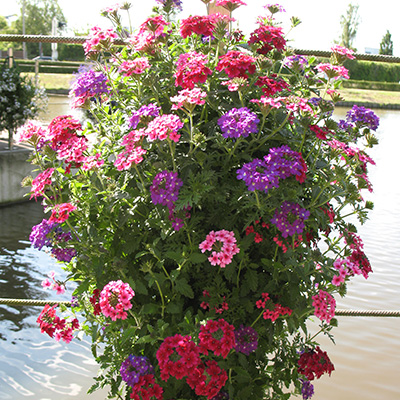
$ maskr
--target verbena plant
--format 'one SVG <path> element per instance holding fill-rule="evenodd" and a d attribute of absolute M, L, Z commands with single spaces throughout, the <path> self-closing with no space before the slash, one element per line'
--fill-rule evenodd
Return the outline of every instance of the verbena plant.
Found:
<path fill-rule="evenodd" d="M 59 318 L 54 307 L 46 306 L 38 318 L 42 331 L 68 343 L 79 328 L 89 335 L 100 371 L 92 390 L 109 385 L 111 398 L 155 399 L 288 399 L 292 393 L 308 398 L 313 394 L 312 380 L 335 369 L 328 356 L 318 345 L 317 336 L 309 333 L 306 322 L 313 315 L 319 322 L 319 332 L 332 337 L 331 329 L 337 325 L 334 294 L 344 296 L 348 280 L 358 274 L 367 278 L 371 268 L 354 225 L 347 218 L 356 215 L 362 224 L 373 204 L 364 200 L 360 191 L 371 188 L 367 175 L 368 164 L 374 163 L 364 150 L 378 142 L 373 134 L 380 122 L 374 112 L 355 105 L 339 123 L 332 116 L 341 82 L 348 74 L 341 62 L 354 56 L 345 48 L 334 46 L 330 63 L 313 65 L 313 60 L 293 54 L 274 15 L 283 9 L 271 4 L 248 40 L 232 26 L 231 12 L 244 2 L 217 0 L 230 13 L 190 17 L 179 22 L 172 18 L 181 1 L 158 1 L 160 8 L 131 35 L 121 27 L 119 11 L 130 9 L 127 4 L 106 9 L 103 14 L 115 23 L 115 29 L 94 28 L 84 46 L 89 62 L 71 88 L 73 106 L 87 110 L 89 117 L 82 123 L 69 116 L 56 117 L 45 129 L 30 121 L 20 132 L 20 138 L 34 145 L 32 160 L 42 172 L 26 182 L 32 185 L 32 197 L 41 198 L 50 217 L 32 229 L 31 240 L 36 248 L 46 247 L 57 259 L 65 263 L 69 281 L 76 281 L 72 308 L 77 318 Z M 51 274 L 43 284 L 63 293 L 65 284 Z"/>

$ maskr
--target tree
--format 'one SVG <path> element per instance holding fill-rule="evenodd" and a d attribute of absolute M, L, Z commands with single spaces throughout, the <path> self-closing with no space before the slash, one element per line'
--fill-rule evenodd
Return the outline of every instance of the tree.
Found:
<path fill-rule="evenodd" d="M 341 36 L 338 44 L 347 48 L 351 49 L 355 51 L 356 50 L 353 46 L 353 42 L 355 38 L 357 33 L 357 29 L 360 21 L 360 18 L 358 14 L 358 10 L 359 6 L 358 5 L 354 5 L 350 3 L 348 6 L 346 14 L 341 16 L 340 23 L 342 30 Z"/>
<path fill-rule="evenodd" d="M 16 25 L 15 21 L 10 24 L 12 25 L 9 25 L 5 17 L 4 16 L 0 16 L 0 34 L 4 34 L 11 35 L 21 33 L 17 30 Z M 15 50 L 19 49 L 18 50 L 22 49 L 22 44 L 17 42 L 5 42 L 1 41 L 0 44 L 0 50 L 5 51 L 11 47 Z"/>
<path fill-rule="evenodd" d="M 63 23 L 67 22 L 57 0 L 25 0 L 25 34 L 30 35 L 51 35 L 52 21 L 55 16 L 59 22 Z M 27 48 L 28 58 L 32 58 L 40 53 L 40 47 L 38 43 L 27 43 Z M 49 55 L 51 54 L 51 43 L 43 43 L 42 48 L 42 53 Z M 22 33 L 22 15 L 15 23 L 19 33 Z M 22 0 L 19 0 L 21 7 L 21 16 L 22 14 Z"/>
<path fill-rule="evenodd" d="M 391 38 L 391 35 L 388 29 L 385 35 L 384 35 L 380 44 L 380 49 L 379 54 L 386 55 L 393 55 L 393 42 Z"/>

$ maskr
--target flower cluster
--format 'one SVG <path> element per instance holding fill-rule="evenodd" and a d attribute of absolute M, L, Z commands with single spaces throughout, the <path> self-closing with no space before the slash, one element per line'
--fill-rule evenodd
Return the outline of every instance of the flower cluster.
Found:
<path fill-rule="evenodd" d="M 269 319 L 273 322 L 277 320 L 280 316 L 291 315 L 293 311 L 289 307 L 285 307 L 278 303 L 273 303 L 271 307 L 273 309 L 266 309 L 267 307 L 267 303 L 270 299 L 271 300 L 268 293 L 262 293 L 262 299 L 258 300 L 256 303 L 256 307 L 260 309 L 264 309 L 263 313 L 262 314 L 264 319 Z"/>
<path fill-rule="evenodd" d="M 176 64 L 176 72 L 174 76 L 176 77 L 175 86 L 181 86 L 185 89 L 193 89 L 197 83 L 205 83 L 208 76 L 212 74 L 211 69 L 206 66 L 208 59 L 206 55 L 198 53 L 194 51 L 187 53 L 181 54 Z"/>
<path fill-rule="evenodd" d="M 330 374 L 334 370 L 334 366 L 330 360 L 326 352 L 322 351 L 318 345 L 313 349 L 308 349 L 302 353 L 298 361 L 298 372 L 306 377 L 309 381 L 320 378 L 325 372 Z"/>
<path fill-rule="evenodd" d="M 123 61 L 119 67 L 121 73 L 126 76 L 139 75 L 145 72 L 150 66 L 149 62 L 147 57 L 140 57 L 133 60 Z"/>
<path fill-rule="evenodd" d="M 335 314 L 336 302 L 332 295 L 322 290 L 320 290 L 317 295 L 312 296 L 313 302 L 312 304 L 315 309 L 314 314 L 316 316 L 322 320 L 327 321 L 328 325 Z"/>
<path fill-rule="evenodd" d="M 326 76 L 330 79 L 335 79 L 335 80 L 340 78 L 349 79 L 349 76 L 348 71 L 344 66 L 340 65 L 334 65 L 327 63 L 322 63 L 320 64 L 319 64 L 315 67 L 318 72 L 326 74 Z"/>
<path fill-rule="evenodd" d="M 171 102 L 176 103 L 172 106 L 172 110 L 175 110 L 183 108 L 187 110 L 188 112 L 192 112 L 196 105 L 201 105 L 205 104 L 205 98 L 207 97 L 207 93 L 203 91 L 199 88 L 195 88 L 191 89 L 184 89 L 178 92 L 178 95 L 171 97 Z"/>
<path fill-rule="evenodd" d="M 50 307 L 47 303 L 44 308 L 38 317 L 37 322 L 39 325 L 42 333 L 47 333 L 51 338 L 55 338 L 56 341 L 62 340 L 67 343 L 71 342 L 73 338 L 73 334 L 75 330 L 79 329 L 80 326 L 78 320 L 75 318 L 69 321 L 56 315 L 56 309 L 57 305 Z"/>
<path fill-rule="evenodd" d="M 313 396 L 314 392 L 314 388 L 313 384 L 309 381 L 308 380 L 300 379 L 301 384 L 302 382 L 301 392 L 303 399 L 303 400 L 307 400 L 311 398 Z"/>
<path fill-rule="evenodd" d="M 142 400 L 146 399 L 149 400 L 153 399 L 162 400 L 163 398 L 163 390 L 161 386 L 155 383 L 155 379 L 153 374 L 149 374 L 140 376 L 138 382 L 132 387 L 132 391 L 129 397 L 134 400 Z"/>
<path fill-rule="evenodd" d="M 233 232 L 228 231 L 224 230 L 221 230 L 216 232 L 212 231 L 207 235 L 205 240 L 200 243 L 199 247 L 203 253 L 206 251 L 212 251 L 211 255 L 208 259 L 212 265 L 219 265 L 222 269 L 232 262 L 232 259 L 235 254 L 239 253 L 240 250 L 236 244 L 236 239 Z"/>
<path fill-rule="evenodd" d="M 248 79 L 248 74 L 252 75 L 255 71 L 256 67 L 255 65 L 256 59 L 240 51 L 228 51 L 225 55 L 221 56 L 217 65 L 216 68 L 217 71 L 223 71 L 227 74 L 229 78 L 239 78 L 237 77 Z"/>
<path fill-rule="evenodd" d="M 221 355 L 224 359 L 227 357 L 231 349 L 235 346 L 235 342 L 234 327 L 228 323 L 224 319 L 220 319 L 215 321 L 210 319 L 205 325 L 200 326 L 199 341 L 200 339 L 199 347 L 201 352 L 207 355 L 208 351 L 212 351 L 217 356 Z"/>
<path fill-rule="evenodd" d="M 354 105 L 351 110 L 347 111 L 346 118 L 347 123 L 352 123 L 360 127 L 367 127 L 372 130 L 376 131 L 379 125 L 379 118 L 373 111 L 362 106 Z"/>
<path fill-rule="evenodd" d="M 248 355 L 256 350 L 258 346 L 258 336 L 257 331 L 253 328 L 249 326 L 245 327 L 241 324 L 240 328 L 234 331 L 235 337 L 235 350 L 244 354 Z"/>
<path fill-rule="evenodd" d="M 105 47 L 109 48 L 112 44 L 118 37 L 117 33 L 111 28 L 104 30 L 98 26 L 94 26 L 96 27 L 92 27 L 90 32 L 89 37 L 84 44 L 83 47 L 86 55 L 92 55 L 97 53 Z"/>
<path fill-rule="evenodd" d="M 309 211 L 303 208 L 298 204 L 284 201 L 278 210 L 277 208 L 274 215 L 275 216 L 271 219 L 271 223 L 274 224 L 281 233 L 282 237 L 287 238 L 288 236 L 292 236 L 296 234 L 301 234 L 303 231 L 305 226 L 305 222 L 310 215 Z"/>
<path fill-rule="evenodd" d="M 48 274 L 48 278 L 47 278 L 43 281 L 42 282 L 42 287 L 46 289 L 47 288 L 51 288 L 51 289 L 56 291 L 57 294 L 63 294 L 65 291 L 65 285 L 61 282 L 57 281 L 55 278 L 55 273 L 56 272 L 52 271 Z M 50 278 L 51 280 L 47 279 Z"/>
<path fill-rule="evenodd" d="M 166 206 L 170 209 L 174 208 L 174 204 L 178 198 L 179 190 L 183 183 L 181 179 L 178 178 L 178 174 L 175 172 L 161 171 L 163 172 L 158 173 L 153 180 L 152 186 L 150 187 L 151 197 L 154 204 L 160 204 Z"/>
<path fill-rule="evenodd" d="M 283 51 L 285 47 L 286 41 L 283 35 L 282 28 L 280 27 L 265 25 L 261 22 L 260 25 L 253 33 L 251 33 L 249 41 L 248 40 L 249 45 L 255 45 L 257 53 L 264 55 L 268 54 L 271 50 L 275 49 L 279 51 Z"/>
<path fill-rule="evenodd" d="M 136 385 L 139 381 L 140 377 L 145 375 L 154 374 L 154 367 L 150 363 L 147 357 L 143 356 L 136 356 L 130 355 L 121 363 L 120 373 L 122 378 L 128 385 L 132 387 Z"/>
<path fill-rule="evenodd" d="M 237 109 L 233 108 L 217 120 L 222 132 L 222 136 L 226 138 L 231 138 L 248 137 L 252 133 L 256 133 L 258 130 L 258 126 L 259 120 L 256 114 L 252 112 L 246 107 L 244 107 Z"/>
<path fill-rule="evenodd" d="M 78 74 L 74 82 L 72 83 L 71 88 L 69 93 L 72 98 L 73 96 L 73 101 L 71 105 L 72 108 L 78 108 L 87 105 L 87 101 L 93 98 L 101 98 L 102 95 L 108 95 L 109 91 L 107 84 L 107 77 L 103 72 L 99 71 L 95 71 L 92 69 L 87 70 L 89 71 L 84 71 Z"/>
<path fill-rule="evenodd" d="M 130 284 L 125 283 L 120 280 L 116 281 L 111 281 L 101 290 L 99 304 L 102 312 L 106 317 L 110 317 L 114 322 L 117 319 L 126 319 L 128 315 L 126 311 L 132 309 L 132 304 L 130 300 L 134 297 L 135 293 L 129 285 Z"/>
<path fill-rule="evenodd" d="M 244 164 L 242 168 L 237 171 L 237 178 L 244 181 L 250 191 L 259 190 L 267 193 L 269 189 L 279 187 L 279 179 L 285 179 L 294 175 L 299 182 L 304 182 L 307 169 L 307 167 L 300 153 L 291 150 L 288 146 L 284 145 L 279 148 L 271 148 L 269 153 L 263 160 L 255 159 L 252 162 Z"/>

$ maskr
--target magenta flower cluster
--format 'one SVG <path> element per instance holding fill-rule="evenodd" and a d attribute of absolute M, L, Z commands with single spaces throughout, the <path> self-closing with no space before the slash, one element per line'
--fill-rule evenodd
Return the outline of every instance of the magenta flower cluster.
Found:
<path fill-rule="evenodd" d="M 222 132 L 222 135 L 226 138 L 233 138 L 246 137 L 252 133 L 256 133 L 258 129 L 257 125 L 260 121 L 255 113 L 251 112 L 247 107 L 238 108 L 233 108 L 225 114 L 218 119 L 218 124 Z"/>
<path fill-rule="evenodd" d="M 304 182 L 307 168 L 301 154 L 290 149 L 289 146 L 284 145 L 278 148 L 274 148 L 270 149 L 269 155 L 265 156 L 263 160 L 255 158 L 252 162 L 244 164 L 242 168 L 237 171 L 237 179 L 244 181 L 250 191 L 259 190 L 267 193 L 269 189 L 279 187 L 279 179 L 285 179 L 294 175 L 299 182 Z"/>
<path fill-rule="evenodd" d="M 126 311 L 132 308 L 132 305 L 130 301 L 135 295 L 134 291 L 131 288 L 128 283 L 125 283 L 120 280 L 115 281 L 110 281 L 103 289 L 100 294 L 100 299 L 99 304 L 102 312 L 106 317 L 110 317 L 114 322 L 118 319 L 126 319 L 128 315 Z"/>
<path fill-rule="evenodd" d="M 298 204 L 284 201 L 280 207 L 280 208 L 275 210 L 274 216 L 271 220 L 271 223 L 273 223 L 281 233 L 282 237 L 287 238 L 288 236 L 292 236 L 296 234 L 301 234 L 303 231 L 305 226 L 304 222 L 307 220 L 310 215 L 309 211 L 303 208 Z"/>
<path fill-rule="evenodd" d="M 314 315 L 321 319 L 325 321 L 329 324 L 331 320 L 335 314 L 336 302 L 332 295 L 325 291 L 322 290 L 321 289 L 317 295 L 312 296 L 313 301 L 312 305 L 315 307 Z"/>

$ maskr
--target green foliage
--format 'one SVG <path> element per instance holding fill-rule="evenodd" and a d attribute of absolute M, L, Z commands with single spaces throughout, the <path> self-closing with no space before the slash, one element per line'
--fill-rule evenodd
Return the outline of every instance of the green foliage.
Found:
<path fill-rule="evenodd" d="M 388 55 L 393 55 L 393 43 L 391 35 L 388 29 L 385 35 L 384 35 L 380 44 L 380 49 L 379 54 Z"/>
<path fill-rule="evenodd" d="M 350 79 L 359 80 L 369 81 L 386 82 L 394 82 L 398 83 L 400 80 L 400 65 L 393 63 L 388 63 L 367 61 L 347 60 L 344 64 L 349 71 Z"/>
<path fill-rule="evenodd" d="M 340 23 L 342 30 L 340 38 L 337 42 L 340 45 L 350 49 L 355 50 L 353 47 L 353 43 L 356 36 L 358 27 L 360 20 L 358 13 L 359 5 L 353 5 L 351 2 L 348 6 L 345 14 L 341 16 Z"/>

